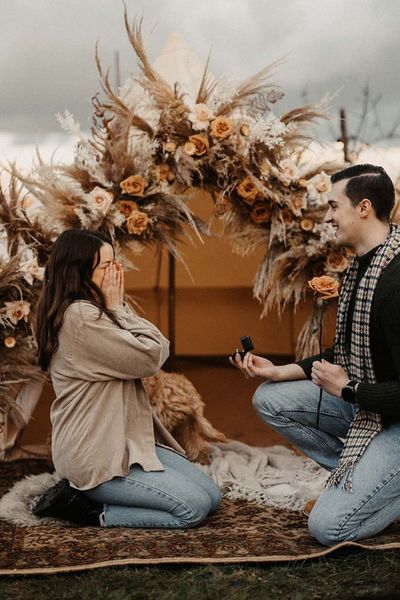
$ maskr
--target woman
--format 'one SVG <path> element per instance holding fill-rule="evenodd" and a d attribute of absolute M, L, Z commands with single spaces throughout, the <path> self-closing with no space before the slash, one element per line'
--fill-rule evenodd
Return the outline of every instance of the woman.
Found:
<path fill-rule="evenodd" d="M 169 343 L 155 326 L 139 316 L 123 302 L 124 274 L 120 263 L 115 260 L 114 249 L 109 239 L 101 233 L 78 230 L 68 230 L 61 234 L 54 244 L 45 275 L 45 281 L 38 306 L 36 330 L 40 364 L 43 370 L 49 369 L 56 397 L 51 409 L 53 462 L 62 482 L 47 492 L 35 507 L 34 513 L 40 516 L 56 516 L 83 524 L 97 523 L 104 527 L 183 528 L 196 526 L 219 507 L 220 493 L 213 481 L 184 457 L 184 452 L 153 413 L 141 379 L 157 372 L 167 359 Z"/>

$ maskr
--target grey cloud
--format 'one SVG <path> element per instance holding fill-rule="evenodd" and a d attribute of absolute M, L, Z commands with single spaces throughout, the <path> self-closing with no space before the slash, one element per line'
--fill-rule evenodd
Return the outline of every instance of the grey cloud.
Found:
<path fill-rule="evenodd" d="M 182 34 L 199 57 L 205 61 L 212 47 L 211 69 L 216 75 L 242 79 L 281 57 L 286 57 L 276 76 L 276 82 L 284 88 L 286 96 L 281 105 L 283 110 L 300 103 L 302 94 L 306 89 L 309 100 L 314 101 L 326 93 L 340 90 L 334 102 L 334 112 L 343 104 L 347 105 L 351 118 L 356 118 L 362 88 L 368 80 L 373 90 L 383 93 L 380 109 L 383 120 L 394 120 L 399 92 L 396 61 L 400 53 L 397 27 L 399 6 L 396 0 L 196 0 L 126 0 L 130 17 L 143 14 L 145 38 L 150 57 L 155 59 L 172 30 Z M 1 0 L 1 43 L 0 62 L 1 84 L 0 107 L 0 129 L 21 134 L 26 138 L 37 139 L 38 133 L 58 130 L 54 114 L 69 109 L 86 127 L 90 117 L 90 99 L 99 89 L 94 57 L 94 47 L 98 38 L 103 64 L 113 67 L 115 50 L 119 50 L 122 80 L 135 68 L 135 60 L 124 30 L 122 2 L 107 0 Z"/>

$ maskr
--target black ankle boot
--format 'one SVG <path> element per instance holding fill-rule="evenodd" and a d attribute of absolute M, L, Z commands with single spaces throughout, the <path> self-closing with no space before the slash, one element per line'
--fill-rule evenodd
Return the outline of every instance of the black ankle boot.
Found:
<path fill-rule="evenodd" d="M 67 479 L 62 479 L 55 485 L 46 491 L 39 499 L 33 508 L 32 513 L 39 517 L 52 517 L 65 520 L 82 525 L 100 525 L 99 517 L 103 510 L 103 505 L 90 500 L 84 493 L 71 487 Z"/>

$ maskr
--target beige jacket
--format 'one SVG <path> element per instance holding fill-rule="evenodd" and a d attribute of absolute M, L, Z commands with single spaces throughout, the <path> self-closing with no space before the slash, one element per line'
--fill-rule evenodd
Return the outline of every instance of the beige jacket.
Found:
<path fill-rule="evenodd" d="M 70 305 L 66 311 L 59 335 L 59 346 L 50 363 L 50 373 L 56 396 L 51 408 L 53 462 L 59 477 L 68 479 L 74 487 L 84 490 L 89 489 L 116 476 L 127 475 L 130 466 L 137 462 L 146 471 L 162 471 L 163 467 L 155 454 L 155 441 L 165 444 L 180 452 L 185 453 L 153 413 L 141 379 L 157 372 L 168 357 L 169 342 L 155 326 L 137 315 L 126 305 L 114 311 L 123 329 L 118 328 L 105 314 L 99 319 L 99 310 L 87 301 L 77 301 Z"/>

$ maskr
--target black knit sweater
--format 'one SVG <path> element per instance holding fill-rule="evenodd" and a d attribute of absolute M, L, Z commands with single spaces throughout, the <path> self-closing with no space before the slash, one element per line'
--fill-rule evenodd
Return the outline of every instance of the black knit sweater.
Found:
<path fill-rule="evenodd" d="M 377 383 L 372 383 L 359 382 L 356 401 L 360 408 L 382 414 L 383 423 L 389 423 L 400 420 L 400 255 L 397 255 L 389 264 L 382 274 L 377 285 L 372 303 L 370 323 L 370 334 L 371 352 Z M 377 248 L 375 248 L 359 259 L 359 264 L 356 287 L 367 269 Z M 312 362 L 319 359 L 319 354 L 296 362 L 305 372 L 307 378 L 311 379 Z M 354 291 L 349 307 L 346 329 L 346 344 L 350 343 L 352 318 L 354 309 L 355 292 Z M 329 348 L 322 353 L 322 358 L 330 362 L 334 362 L 333 348 Z"/>

